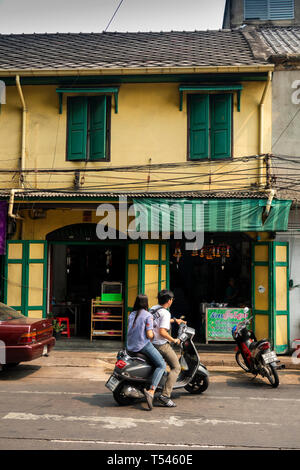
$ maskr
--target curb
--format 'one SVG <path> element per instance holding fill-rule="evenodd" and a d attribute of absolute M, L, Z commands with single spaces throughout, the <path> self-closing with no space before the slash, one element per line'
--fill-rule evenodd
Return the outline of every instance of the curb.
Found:
<path fill-rule="evenodd" d="M 63 349 L 55 349 L 51 351 L 47 362 L 47 358 L 41 358 L 34 361 L 36 363 L 43 364 L 46 366 L 50 365 L 53 367 L 83 367 L 110 368 L 114 366 L 118 350 L 97 349 L 89 350 L 82 349 L 82 350 L 71 349 L 67 350 Z M 199 354 L 201 362 L 207 367 L 218 367 L 226 369 L 227 367 L 240 369 L 236 362 L 234 353 L 210 352 L 201 352 L 200 350 Z M 298 359 L 299 363 L 294 363 L 295 358 L 288 356 L 278 356 L 280 363 L 285 365 L 285 370 L 300 370 L 300 359 Z"/>

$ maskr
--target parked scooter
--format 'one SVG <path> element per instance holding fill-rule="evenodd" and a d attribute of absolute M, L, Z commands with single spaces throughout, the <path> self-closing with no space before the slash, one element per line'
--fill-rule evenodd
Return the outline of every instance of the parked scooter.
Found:
<path fill-rule="evenodd" d="M 274 389 L 279 386 L 279 380 L 277 370 L 286 367 L 283 365 L 278 365 L 280 361 L 279 361 L 275 352 L 271 350 L 271 346 L 268 339 L 263 339 L 258 341 L 253 332 L 247 328 L 253 316 L 241 322 L 232 328 L 232 335 L 237 344 L 236 351 L 236 363 L 244 370 L 251 373 L 256 376 L 259 374 L 263 377 L 267 378 Z M 247 307 L 244 311 L 247 313 L 249 309 Z"/>
<path fill-rule="evenodd" d="M 112 391 L 114 398 L 119 405 L 128 405 L 138 398 L 144 398 L 143 389 L 148 387 L 151 383 L 151 379 L 153 374 L 153 367 L 148 357 L 140 353 L 129 353 L 125 348 L 117 354 L 117 360 L 113 373 L 105 385 L 108 389 Z M 201 362 L 197 351 L 193 342 L 193 338 L 195 334 L 195 329 L 188 327 L 185 323 L 181 323 L 178 330 L 178 337 L 180 340 L 181 356 L 180 357 L 181 371 L 173 389 L 185 388 L 190 394 L 199 394 L 205 391 L 209 384 L 209 374 L 205 366 Z M 162 390 L 167 378 L 167 373 L 165 373 L 162 378 L 157 388 L 157 391 Z"/>

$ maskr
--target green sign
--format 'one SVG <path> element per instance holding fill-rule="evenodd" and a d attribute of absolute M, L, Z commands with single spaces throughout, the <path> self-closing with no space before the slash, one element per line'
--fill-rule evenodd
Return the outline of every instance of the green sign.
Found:
<path fill-rule="evenodd" d="M 243 308 L 207 308 L 206 315 L 206 342 L 211 341 L 234 341 L 232 337 L 232 328 L 239 323 L 252 315 L 249 309 L 246 313 Z"/>

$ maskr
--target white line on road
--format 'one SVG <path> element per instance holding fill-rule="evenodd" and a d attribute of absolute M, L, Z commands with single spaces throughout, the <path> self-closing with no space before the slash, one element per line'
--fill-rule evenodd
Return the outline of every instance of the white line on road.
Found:
<path fill-rule="evenodd" d="M 167 443 L 143 442 L 129 442 L 111 441 L 89 440 L 50 440 L 50 442 L 55 443 L 88 444 L 109 445 L 113 445 L 140 446 L 144 447 L 146 446 L 155 447 L 153 446 L 160 447 L 170 447 L 174 448 L 175 447 L 185 448 L 192 449 L 190 448 L 213 449 L 226 449 L 226 446 L 222 445 L 205 445 L 189 444 Z"/>
<path fill-rule="evenodd" d="M 19 390 L 0 390 L 0 393 L 7 394 L 29 394 L 52 395 L 64 395 L 83 396 L 106 397 L 111 396 L 110 392 L 103 393 L 87 392 L 77 392 L 55 391 Z M 242 401 L 251 400 L 271 401 L 292 402 L 300 402 L 300 399 L 292 398 L 253 397 L 230 396 L 208 395 L 203 395 L 201 399 L 210 399 L 217 400 L 215 399 L 226 400 L 244 400 Z M 190 398 L 190 394 L 183 397 L 186 398 Z"/>
<path fill-rule="evenodd" d="M 18 394 L 39 394 L 44 395 L 42 394 L 49 395 L 66 395 L 87 396 L 108 396 L 111 394 L 109 393 L 101 393 L 79 392 L 74 392 L 54 391 L 36 391 L 38 390 L 28 391 L 24 390 L 20 391 L 16 391 L 8 390 L 10 391 L 0 390 L 0 393 L 6 393 L 13 394 L 11 393 Z"/>
<path fill-rule="evenodd" d="M 82 421 L 94 424 L 102 423 L 104 429 L 123 429 L 134 428 L 143 423 L 167 426 L 183 427 L 189 423 L 196 425 L 212 425 L 214 426 L 223 424 L 226 425 L 243 425 L 268 426 L 275 427 L 281 425 L 276 423 L 272 423 L 230 420 L 198 418 L 186 418 L 171 416 L 167 419 L 146 419 L 123 417 L 116 417 L 84 416 L 69 416 L 49 414 L 38 415 L 29 413 L 11 412 L 1 418 L 4 420 L 22 420 L 31 421 L 44 420 L 60 422 L 78 422 Z"/>

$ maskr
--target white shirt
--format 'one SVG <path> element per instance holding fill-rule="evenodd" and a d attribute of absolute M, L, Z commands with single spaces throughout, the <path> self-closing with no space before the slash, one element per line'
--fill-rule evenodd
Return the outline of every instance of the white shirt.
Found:
<path fill-rule="evenodd" d="M 171 315 L 169 311 L 159 305 L 155 305 L 150 309 L 150 313 L 154 312 L 153 313 L 153 324 L 154 338 L 152 342 L 154 344 L 158 345 L 162 345 L 168 342 L 168 340 L 160 335 L 160 331 L 159 333 L 160 328 L 164 328 L 167 330 L 171 329 L 170 328 L 170 323 Z"/>

